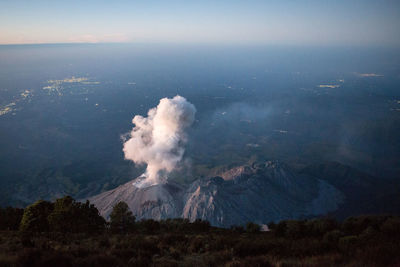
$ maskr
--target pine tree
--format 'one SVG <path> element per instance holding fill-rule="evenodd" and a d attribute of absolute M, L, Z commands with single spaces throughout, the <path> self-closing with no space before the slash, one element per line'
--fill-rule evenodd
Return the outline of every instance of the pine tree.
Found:
<path fill-rule="evenodd" d="M 113 208 L 112 212 L 110 216 L 110 228 L 112 232 L 119 233 L 126 233 L 132 231 L 133 231 L 135 224 L 135 218 L 126 203 L 121 201 L 116 204 Z"/>

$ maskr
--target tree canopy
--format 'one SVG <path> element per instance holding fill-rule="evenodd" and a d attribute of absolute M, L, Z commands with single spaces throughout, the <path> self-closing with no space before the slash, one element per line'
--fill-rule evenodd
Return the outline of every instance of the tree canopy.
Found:
<path fill-rule="evenodd" d="M 100 216 L 98 211 L 93 204 L 91 204 L 87 201 L 84 203 L 77 202 L 71 196 L 65 196 L 65 197 L 58 199 L 53 203 L 44 200 L 40 200 L 27 207 L 24 211 L 20 225 L 20 231 L 39 232 L 51 231 L 56 232 L 72 232 L 76 233 L 80 232 L 93 233 L 103 231 L 106 223 L 103 217 Z"/>
<path fill-rule="evenodd" d="M 112 232 L 122 233 L 129 232 L 133 230 L 135 225 L 135 218 L 126 203 L 121 201 L 116 204 L 113 208 L 112 212 L 110 215 L 110 228 Z"/>
<path fill-rule="evenodd" d="M 25 208 L 22 219 L 20 225 L 20 231 L 40 232 L 44 232 L 49 230 L 49 224 L 47 219 L 49 215 L 50 215 L 54 208 L 54 204 L 50 202 L 42 200 L 38 200 L 38 201 L 29 206 Z"/>

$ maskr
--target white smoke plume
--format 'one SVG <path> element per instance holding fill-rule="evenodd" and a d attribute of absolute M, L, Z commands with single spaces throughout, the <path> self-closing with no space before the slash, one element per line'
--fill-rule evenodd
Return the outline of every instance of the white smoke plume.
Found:
<path fill-rule="evenodd" d="M 184 153 L 184 146 L 187 140 L 185 131 L 194 121 L 195 114 L 196 110 L 194 106 L 183 97 L 178 95 L 173 98 L 165 98 L 161 99 L 157 107 L 150 109 L 147 117 L 136 115 L 132 121 L 135 126 L 130 133 L 130 138 L 124 143 L 123 148 L 125 159 L 131 160 L 137 164 L 147 164 L 146 173 L 142 175 L 145 179 L 136 183 L 135 186 L 140 187 L 160 183 L 160 172 L 168 173 L 175 169 L 182 158 Z"/>

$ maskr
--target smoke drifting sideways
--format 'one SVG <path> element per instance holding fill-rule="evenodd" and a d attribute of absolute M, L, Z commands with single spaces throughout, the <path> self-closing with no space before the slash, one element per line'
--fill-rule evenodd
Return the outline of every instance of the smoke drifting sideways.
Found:
<path fill-rule="evenodd" d="M 135 126 L 130 133 L 130 137 L 123 145 L 123 151 L 126 159 L 131 160 L 137 164 L 147 164 L 146 172 L 134 182 L 134 186 L 139 187 L 145 187 L 156 184 L 161 183 L 167 179 L 166 175 L 175 169 L 182 159 L 185 149 L 185 144 L 187 141 L 187 135 L 185 130 L 193 124 L 195 116 L 196 110 L 195 106 L 186 100 L 184 97 L 177 95 L 171 99 L 167 98 L 161 99 L 157 107 L 150 109 L 147 117 L 137 115 L 133 118 L 132 122 Z"/>

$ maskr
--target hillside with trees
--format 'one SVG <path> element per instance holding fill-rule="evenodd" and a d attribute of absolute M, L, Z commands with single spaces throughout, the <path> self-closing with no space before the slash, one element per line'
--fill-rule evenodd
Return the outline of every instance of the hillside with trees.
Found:
<path fill-rule="evenodd" d="M 92 204 L 78 202 L 67 196 L 52 202 L 40 200 L 23 209 L 9 207 L 0 209 L 0 266 L 180 266 L 359 266 L 398 266 L 400 262 L 400 217 L 386 215 L 351 217 L 339 222 L 328 217 L 304 220 L 287 220 L 269 224 L 267 228 L 250 222 L 242 226 L 232 226 L 228 229 L 212 227 L 207 221 L 197 220 L 193 222 L 180 218 L 157 221 L 153 220 L 136 220 L 126 203 L 120 202 L 115 205 L 110 217 L 110 221 L 105 221 Z"/>

